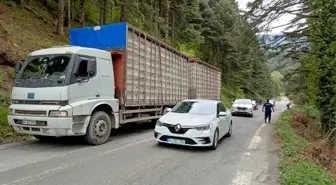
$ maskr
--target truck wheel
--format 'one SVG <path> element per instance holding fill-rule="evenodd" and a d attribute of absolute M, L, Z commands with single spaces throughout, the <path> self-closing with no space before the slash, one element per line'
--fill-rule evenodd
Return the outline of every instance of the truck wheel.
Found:
<path fill-rule="evenodd" d="M 102 111 L 96 111 L 98 112 L 94 112 L 90 120 L 90 122 L 87 128 L 87 131 L 85 136 L 84 136 L 87 143 L 93 145 L 100 145 L 105 143 L 109 138 L 111 131 L 111 122 L 110 118 L 108 114 Z"/>
<path fill-rule="evenodd" d="M 55 138 L 56 137 L 48 136 L 38 135 L 34 135 L 35 138 L 41 141 L 45 142 L 49 142 L 54 140 Z"/>

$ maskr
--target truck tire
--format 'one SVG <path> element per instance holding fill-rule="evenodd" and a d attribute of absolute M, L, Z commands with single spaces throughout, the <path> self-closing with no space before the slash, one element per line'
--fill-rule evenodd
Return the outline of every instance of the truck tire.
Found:
<path fill-rule="evenodd" d="M 56 138 L 52 136 L 35 135 L 34 136 L 35 138 L 43 142 L 49 142 L 54 140 Z"/>
<path fill-rule="evenodd" d="M 94 112 L 90 120 L 89 124 L 87 128 L 86 134 L 84 137 L 87 143 L 91 145 L 99 145 L 103 144 L 109 139 L 111 131 L 111 121 L 109 116 L 106 112 L 100 111 L 96 111 L 98 112 Z"/>

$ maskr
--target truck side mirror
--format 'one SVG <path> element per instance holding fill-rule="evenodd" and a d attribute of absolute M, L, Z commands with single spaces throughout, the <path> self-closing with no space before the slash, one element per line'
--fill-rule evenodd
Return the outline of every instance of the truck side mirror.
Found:
<path fill-rule="evenodd" d="M 18 74 L 22 66 L 21 62 L 17 62 L 15 65 L 15 73 Z"/>
<path fill-rule="evenodd" d="M 95 62 L 93 61 L 88 61 L 87 66 L 87 72 L 89 76 L 95 73 Z"/>

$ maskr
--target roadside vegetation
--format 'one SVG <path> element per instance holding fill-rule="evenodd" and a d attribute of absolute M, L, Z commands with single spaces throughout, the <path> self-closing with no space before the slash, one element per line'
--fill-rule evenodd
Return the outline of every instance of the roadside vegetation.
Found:
<path fill-rule="evenodd" d="M 320 133 L 321 125 L 319 124 L 311 111 L 302 106 L 296 106 L 292 110 L 283 112 L 276 124 L 277 134 L 281 144 L 281 160 L 279 167 L 281 175 L 280 178 L 280 185 L 332 185 L 336 184 L 336 150 L 329 145 L 328 140 L 322 138 Z"/>
<path fill-rule="evenodd" d="M 283 172 L 281 178 L 283 184 L 336 184 L 329 179 L 322 169 L 328 171 L 331 176 L 336 177 L 336 154 L 336 90 L 335 86 L 336 82 L 336 75 L 335 71 L 336 67 L 336 25 L 336 8 L 334 2 L 326 0 L 294 0 L 290 1 L 282 0 L 274 0 L 266 3 L 262 0 L 256 0 L 249 4 L 249 14 L 260 29 L 266 31 L 274 29 L 272 23 L 276 20 L 282 19 L 285 14 L 291 14 L 293 17 L 289 23 L 280 26 L 285 30 L 282 34 L 264 36 L 264 40 L 268 41 L 263 45 L 269 52 L 273 60 L 279 62 L 273 62 L 282 74 L 285 88 L 285 94 L 299 106 L 289 112 L 284 113 L 278 124 L 278 130 L 280 137 L 284 140 L 283 151 L 284 157 L 280 167 Z"/>
<path fill-rule="evenodd" d="M 7 121 L 7 113 L 8 109 L 7 108 L 9 105 L 9 98 L 6 96 L 0 96 L 0 144 L 2 143 L 6 143 L 20 141 L 30 138 L 29 136 L 23 134 L 19 134 L 15 132 L 14 131 L 8 124 Z"/>
<path fill-rule="evenodd" d="M 280 92 L 282 75 L 278 73 L 274 73 L 265 51 L 260 44 L 260 39 L 256 34 L 255 25 L 248 22 L 248 17 L 241 13 L 235 1 L 227 0 L 171 0 L 153 1 L 139 0 L 135 2 L 127 0 L 15 0 L 5 0 L 0 2 L 0 95 L 8 99 L 13 82 L 13 67 L 16 61 L 20 60 L 31 51 L 43 48 L 59 45 L 68 45 L 68 29 L 75 27 L 92 26 L 122 22 L 126 21 L 185 53 L 192 57 L 198 58 L 222 69 L 222 100 L 229 108 L 233 99 L 240 98 L 264 99 L 268 97 L 276 97 Z M 1 104 L 2 115 L 0 131 L 1 135 L 0 142 L 4 142 L 4 138 L 9 138 L 5 142 L 24 139 L 21 135 L 14 134 L 6 124 L 5 113 L 7 109 L 7 104 Z"/>

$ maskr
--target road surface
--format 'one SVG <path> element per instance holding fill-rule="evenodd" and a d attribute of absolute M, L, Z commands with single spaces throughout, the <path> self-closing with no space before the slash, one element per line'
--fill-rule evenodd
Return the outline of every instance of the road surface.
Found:
<path fill-rule="evenodd" d="M 0 184 L 7 185 L 106 185 L 234 185 L 269 185 L 275 182 L 276 178 L 273 171 L 276 167 L 274 155 L 269 155 L 276 150 L 271 148 L 275 143 L 271 143 L 274 124 L 263 124 L 263 115 L 260 109 L 254 113 L 254 118 L 244 117 L 234 117 L 233 137 L 225 138 L 219 143 L 217 150 L 213 151 L 201 149 L 167 146 L 159 146 L 153 137 L 153 127 L 137 126 L 133 129 L 125 128 L 115 132 L 108 143 L 100 146 L 88 146 L 79 139 L 64 139 L 51 143 L 43 143 L 36 141 L 30 141 L 21 145 L 12 145 L 0 146 Z M 277 106 L 275 116 L 281 112 L 282 107 Z"/>

